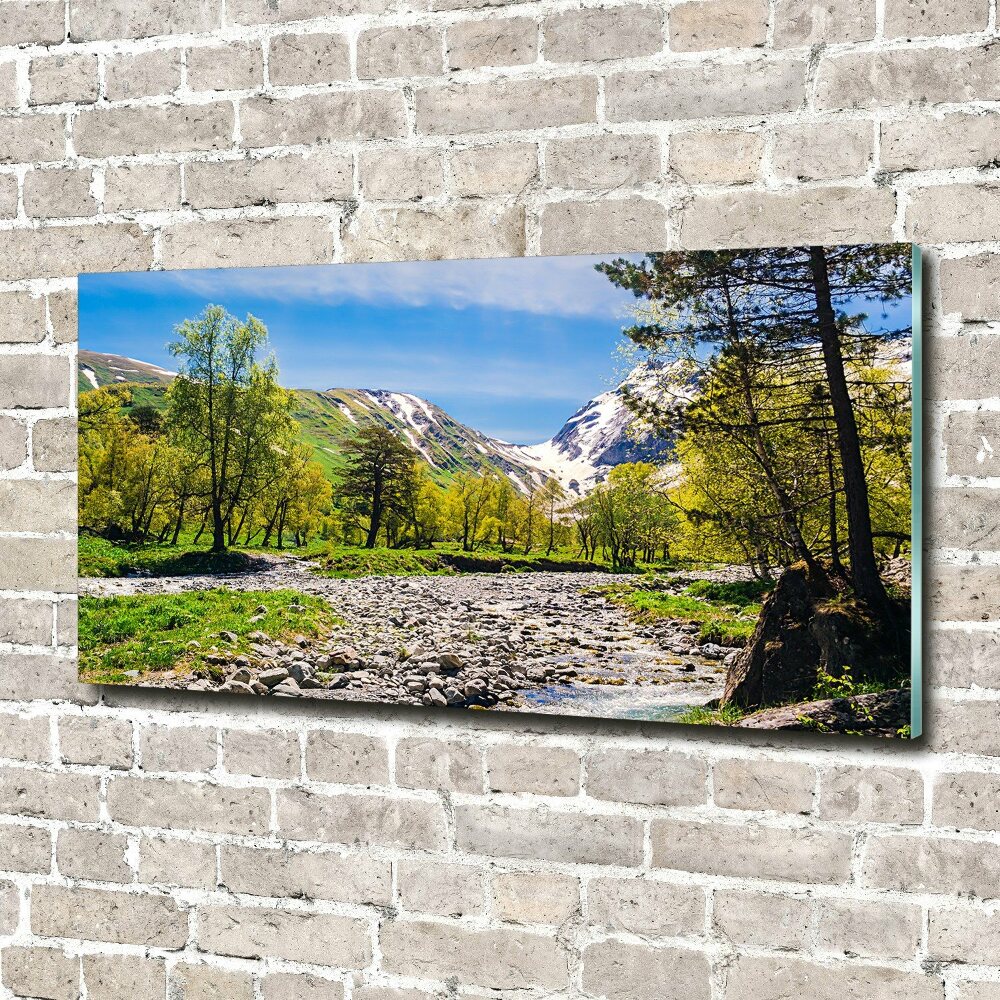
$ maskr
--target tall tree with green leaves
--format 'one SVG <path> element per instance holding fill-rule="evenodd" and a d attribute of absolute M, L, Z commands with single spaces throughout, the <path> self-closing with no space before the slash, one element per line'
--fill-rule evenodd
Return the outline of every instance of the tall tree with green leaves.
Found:
<path fill-rule="evenodd" d="M 413 494 L 416 452 L 404 443 L 395 432 L 381 425 L 371 424 L 363 429 L 345 445 L 346 469 L 340 481 L 339 492 L 343 498 L 354 503 L 357 512 L 368 518 L 365 548 L 375 548 L 384 519 L 390 513 L 406 519 L 408 511 L 407 499 Z"/>

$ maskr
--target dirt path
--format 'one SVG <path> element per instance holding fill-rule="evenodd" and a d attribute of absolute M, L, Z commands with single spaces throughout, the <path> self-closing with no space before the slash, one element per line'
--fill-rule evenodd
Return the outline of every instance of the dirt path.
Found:
<path fill-rule="evenodd" d="M 350 682 L 335 689 L 303 690 L 304 696 L 345 698 L 351 700 L 429 702 L 412 678 L 413 669 L 450 653 L 462 663 L 462 677 L 483 675 L 487 683 L 498 668 L 516 671 L 525 682 L 503 696 L 495 709 L 630 718 L 668 718 L 688 706 L 701 704 L 721 694 L 725 673 L 719 658 L 702 655 L 690 633 L 677 626 L 639 626 L 595 589 L 634 578 L 603 574 L 542 572 L 410 577 L 377 577 L 343 580 L 318 577 L 293 559 L 275 559 L 267 570 L 247 575 L 81 580 L 81 593 L 96 595 L 178 592 L 221 586 L 254 590 L 292 588 L 327 599 L 345 624 L 330 636 L 329 648 L 352 647 L 359 661 Z"/>

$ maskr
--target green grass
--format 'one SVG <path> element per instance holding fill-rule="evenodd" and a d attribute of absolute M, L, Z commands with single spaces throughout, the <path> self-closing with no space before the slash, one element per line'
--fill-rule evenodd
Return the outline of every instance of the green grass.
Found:
<path fill-rule="evenodd" d="M 737 706 L 731 704 L 715 709 L 699 706 L 692 707 L 676 717 L 669 720 L 681 724 L 700 725 L 729 726 L 735 725 L 747 714 Z"/>
<path fill-rule="evenodd" d="M 761 611 L 761 600 L 766 588 L 756 583 L 719 584 L 708 581 L 693 581 L 681 594 L 675 595 L 657 591 L 638 589 L 612 589 L 608 595 L 611 600 L 628 608 L 640 622 L 644 622 L 666 619 L 699 625 L 698 637 L 700 642 L 713 642 L 727 646 L 744 645 L 752 635 Z"/>
<path fill-rule="evenodd" d="M 238 653 L 249 652 L 248 633 L 260 629 L 276 640 L 291 640 L 300 635 L 309 638 L 321 637 L 337 621 L 328 602 L 290 589 L 262 592 L 215 589 L 177 594 L 81 597 L 79 603 L 79 665 L 81 680 L 93 683 L 122 683 L 129 680 L 128 671 L 143 673 L 168 671 L 177 667 L 213 669 L 203 659 L 213 646 Z M 226 642 L 218 637 L 223 630 L 236 634 L 236 642 Z M 267 609 L 262 620 L 251 623 L 261 605 Z M 192 641 L 199 646 L 188 649 Z"/>
<path fill-rule="evenodd" d="M 95 536 L 80 535 L 78 550 L 78 572 L 80 577 L 118 577 L 137 574 L 165 576 L 239 572 L 253 567 L 252 555 L 238 549 L 215 555 L 205 547 L 175 546 L 146 543 L 131 545 L 118 544 Z"/>

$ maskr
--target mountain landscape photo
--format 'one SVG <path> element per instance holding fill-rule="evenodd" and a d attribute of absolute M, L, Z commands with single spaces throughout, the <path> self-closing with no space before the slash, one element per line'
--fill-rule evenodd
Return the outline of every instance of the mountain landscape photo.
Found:
<path fill-rule="evenodd" d="M 822 248 L 832 323 L 816 286 L 812 250 L 407 264 L 81 277 L 79 374 L 81 677 L 86 681 L 244 695 L 381 702 L 432 708 L 538 712 L 764 728 L 804 728 L 890 737 L 911 735 L 909 566 L 912 548 L 910 247 Z M 800 284 L 775 293 L 767 269 L 780 267 Z"/>

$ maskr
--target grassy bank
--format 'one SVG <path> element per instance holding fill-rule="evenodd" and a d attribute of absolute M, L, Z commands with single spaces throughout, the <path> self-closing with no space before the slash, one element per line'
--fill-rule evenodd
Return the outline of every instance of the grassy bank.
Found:
<path fill-rule="evenodd" d="M 701 642 L 712 642 L 728 646 L 744 645 L 752 634 L 761 611 L 762 601 L 770 586 L 757 582 L 720 583 L 699 580 L 693 582 L 679 594 L 670 594 L 662 591 L 637 588 L 614 588 L 608 595 L 611 600 L 629 610 L 638 621 L 672 620 L 699 626 L 697 636 Z"/>
<path fill-rule="evenodd" d="M 328 602 L 290 589 L 263 592 L 215 589 L 177 594 L 81 597 L 79 603 L 79 659 L 81 680 L 97 683 L 124 683 L 145 673 L 167 671 L 177 667 L 214 669 L 204 661 L 213 648 L 244 654 L 251 649 L 246 635 L 260 629 L 273 639 L 290 641 L 299 636 L 319 638 L 337 621 Z M 221 632 L 232 634 L 222 639 Z"/>

